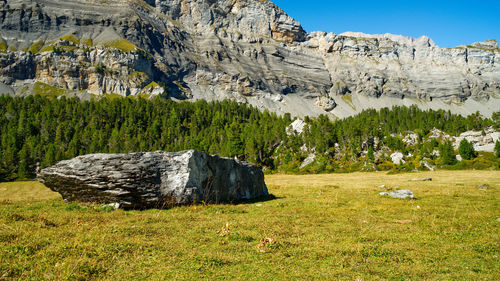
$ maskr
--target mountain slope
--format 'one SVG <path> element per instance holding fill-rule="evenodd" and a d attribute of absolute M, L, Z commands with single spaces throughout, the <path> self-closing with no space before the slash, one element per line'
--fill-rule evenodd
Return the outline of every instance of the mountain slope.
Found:
<path fill-rule="evenodd" d="M 445 108 L 464 115 L 478 110 L 487 116 L 500 107 L 500 69 L 498 65 L 500 50 L 495 40 L 449 49 L 438 48 L 428 37 L 416 39 L 392 35 L 370 35 L 355 33 L 338 34 L 320 32 L 306 33 L 298 23 L 270 1 L 236 0 L 87 0 L 81 1 L 31 0 L 3 0 L 0 5 L 0 90 L 6 93 L 27 94 L 32 93 L 55 94 L 60 87 L 65 94 L 83 97 L 106 94 L 151 96 L 161 94 L 177 99 L 194 100 L 198 99 L 215 100 L 229 98 L 281 113 L 289 112 L 299 116 L 325 113 L 333 117 L 349 116 L 366 108 L 416 104 L 422 108 Z"/>

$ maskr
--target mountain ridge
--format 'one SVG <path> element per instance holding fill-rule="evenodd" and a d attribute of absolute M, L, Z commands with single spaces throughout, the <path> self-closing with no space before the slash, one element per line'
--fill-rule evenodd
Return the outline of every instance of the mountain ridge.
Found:
<path fill-rule="evenodd" d="M 0 30 L 0 89 L 8 93 L 22 95 L 36 92 L 36 83 L 67 90 L 67 94 L 84 98 L 107 94 L 152 96 L 162 94 L 175 100 L 219 100 L 228 98 L 282 114 L 288 112 L 297 116 L 327 114 L 332 118 L 350 116 L 363 109 L 415 104 L 424 109 L 448 109 L 455 113 L 468 114 L 479 111 L 487 117 L 500 108 L 500 69 L 498 65 L 500 50 L 496 41 L 492 40 L 450 48 L 438 48 L 429 37 L 413 38 L 395 35 L 370 35 L 359 33 L 345 33 L 305 32 L 301 25 L 270 1 L 226 0 L 178 0 L 170 1 L 116 0 L 54 1 L 4 0 L 1 5 Z"/>

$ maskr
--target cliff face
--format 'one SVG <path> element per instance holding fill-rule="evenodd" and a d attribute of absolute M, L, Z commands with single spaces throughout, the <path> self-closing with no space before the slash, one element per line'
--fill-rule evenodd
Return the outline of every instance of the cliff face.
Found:
<path fill-rule="evenodd" d="M 2 0 L 0 6 L 0 89 L 25 94 L 38 91 L 39 86 L 62 88 L 75 95 L 82 96 L 109 94 L 150 96 L 160 94 L 174 98 L 191 100 L 202 99 L 212 100 L 229 98 L 281 113 L 290 112 L 294 115 L 316 115 L 324 113 L 339 117 L 351 115 L 365 108 L 416 104 L 423 108 L 443 108 L 464 114 L 479 110 L 487 116 L 500 107 L 500 69 L 498 65 L 500 50 L 494 40 L 448 49 L 439 48 L 427 37 L 416 39 L 393 35 L 370 35 L 358 33 L 337 34 L 320 32 L 306 33 L 298 23 L 269 1 L 237 0 L 79 0 L 58 1 L 54 0 Z"/>

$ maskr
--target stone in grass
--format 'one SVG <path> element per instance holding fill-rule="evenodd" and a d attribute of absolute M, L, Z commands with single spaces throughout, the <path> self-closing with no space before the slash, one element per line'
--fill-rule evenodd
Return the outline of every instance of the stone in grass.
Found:
<path fill-rule="evenodd" d="M 381 196 L 389 196 L 393 198 L 404 199 L 412 199 L 414 198 L 414 194 L 409 190 L 396 190 L 389 193 L 387 192 L 382 192 L 378 194 Z"/>
<path fill-rule="evenodd" d="M 414 179 L 411 181 L 432 181 L 432 178 L 420 178 L 418 179 Z"/>
<path fill-rule="evenodd" d="M 482 191 L 485 191 L 492 188 L 490 185 L 486 184 L 481 184 L 483 185 L 478 186 L 478 189 Z"/>
<path fill-rule="evenodd" d="M 268 196 L 268 192 L 261 169 L 252 164 L 232 159 L 209 155 L 203 152 L 190 150 L 179 152 L 165 152 L 161 151 L 124 154 L 92 154 L 78 157 L 60 162 L 51 167 L 43 169 L 38 176 L 39 181 L 51 189 L 61 194 L 64 200 L 68 202 L 75 201 L 109 204 L 114 208 L 118 207 L 128 209 L 162 208 L 171 205 L 196 203 L 201 202 L 211 203 L 234 202 Z"/>

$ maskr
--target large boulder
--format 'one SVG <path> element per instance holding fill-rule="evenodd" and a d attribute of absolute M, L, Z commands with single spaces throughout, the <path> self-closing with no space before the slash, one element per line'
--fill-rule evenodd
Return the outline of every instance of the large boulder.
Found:
<path fill-rule="evenodd" d="M 51 167 L 41 170 L 38 176 L 39 181 L 51 189 L 61 194 L 65 201 L 74 201 L 108 203 L 118 203 L 121 208 L 157 208 L 171 205 L 204 202 L 210 203 L 233 202 L 267 196 L 268 192 L 261 169 L 252 164 L 231 159 L 211 156 L 203 152 L 191 150 L 179 152 L 165 152 L 161 151 L 124 154 L 92 154 L 78 157 L 60 162 Z"/>

